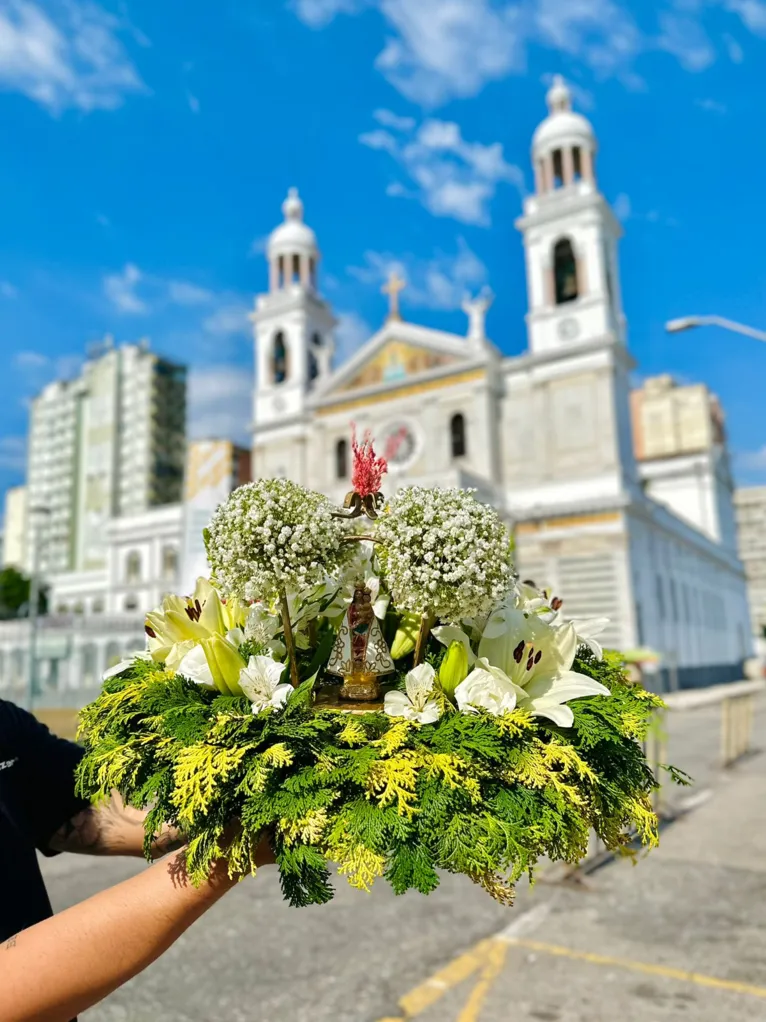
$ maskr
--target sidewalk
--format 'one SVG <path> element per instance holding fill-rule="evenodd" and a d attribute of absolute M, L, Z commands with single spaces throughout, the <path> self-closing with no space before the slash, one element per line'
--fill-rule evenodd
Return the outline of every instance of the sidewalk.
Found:
<path fill-rule="evenodd" d="M 700 806 L 664 829 L 660 848 L 634 868 L 624 862 L 610 864 L 587 877 L 585 889 L 538 887 L 533 897 L 523 897 L 516 918 L 505 929 L 471 949 L 401 999 L 398 1011 L 380 1022 L 518 1022 L 666 1022 L 685 1019 L 691 1022 L 762 1022 L 766 1017 L 766 754 L 761 752 L 716 778 L 716 787 Z M 704 726 L 699 737 L 708 738 Z"/>

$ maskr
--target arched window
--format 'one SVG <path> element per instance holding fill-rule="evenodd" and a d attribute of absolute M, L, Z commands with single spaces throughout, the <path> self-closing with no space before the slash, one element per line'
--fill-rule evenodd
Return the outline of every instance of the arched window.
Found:
<path fill-rule="evenodd" d="M 465 456 L 466 452 L 466 433 L 465 418 L 462 413 L 456 413 L 450 420 L 451 453 L 453 458 L 457 458 Z"/>
<path fill-rule="evenodd" d="M 555 301 L 557 305 L 572 301 L 578 297 L 577 263 L 571 241 L 566 237 L 558 241 L 554 248 L 554 267 Z"/>
<path fill-rule="evenodd" d="M 575 181 L 580 181 L 582 178 L 582 160 L 581 149 L 579 146 L 575 146 L 572 151 L 573 161 L 573 172 Z"/>
<path fill-rule="evenodd" d="M 278 286 L 281 290 L 285 285 L 285 275 L 284 256 L 280 255 L 278 258 Z"/>
<path fill-rule="evenodd" d="M 100 597 L 95 597 L 92 603 L 92 613 L 103 613 L 105 605 L 104 603 L 104 599 Z"/>
<path fill-rule="evenodd" d="M 339 479 L 346 479 L 348 476 L 348 443 L 346 439 L 339 439 L 336 444 L 336 477 Z"/>
<path fill-rule="evenodd" d="M 128 553 L 126 560 L 125 578 L 128 583 L 134 583 L 140 580 L 141 574 L 141 559 L 140 554 L 136 551 L 132 551 Z"/>
<path fill-rule="evenodd" d="M 300 257 L 298 254 L 294 254 L 292 258 L 292 273 L 291 278 L 292 282 L 300 281 Z"/>
<path fill-rule="evenodd" d="M 309 274 L 310 284 L 312 288 L 316 288 L 316 262 L 313 256 L 309 260 Z"/>
<path fill-rule="evenodd" d="M 176 548 L 169 546 L 165 546 L 162 551 L 162 577 L 164 581 L 174 580 L 177 574 L 178 566 L 178 554 Z"/>
<path fill-rule="evenodd" d="M 564 183 L 563 160 L 562 150 L 558 149 L 553 151 L 553 188 L 560 188 Z"/>
<path fill-rule="evenodd" d="M 284 333 L 280 330 L 275 336 L 273 345 L 272 362 L 272 368 L 273 380 L 275 384 L 279 384 L 285 381 L 287 376 L 287 351 L 285 341 Z"/>
<path fill-rule="evenodd" d="M 132 594 L 127 596 L 124 601 L 124 607 L 125 611 L 135 611 L 138 607 L 138 601 L 136 597 Z"/>

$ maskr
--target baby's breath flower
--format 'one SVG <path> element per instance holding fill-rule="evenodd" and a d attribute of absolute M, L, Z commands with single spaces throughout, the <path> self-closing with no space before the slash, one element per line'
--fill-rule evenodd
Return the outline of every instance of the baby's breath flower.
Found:
<path fill-rule="evenodd" d="M 300 591 L 338 573 L 346 551 L 341 543 L 343 527 L 340 521 L 332 517 L 333 507 L 327 498 L 287 480 L 275 479 L 258 481 L 241 486 L 216 510 L 206 534 L 207 553 L 217 583 L 225 594 L 268 602 L 286 591 Z"/>
<path fill-rule="evenodd" d="M 413 488 L 399 490 L 379 520 L 376 537 L 380 542 L 377 551 L 385 579 L 398 609 L 419 612 L 430 610 L 437 618 L 450 621 L 486 614 L 504 598 L 513 580 L 508 532 L 496 512 L 476 500 L 470 490 Z"/>

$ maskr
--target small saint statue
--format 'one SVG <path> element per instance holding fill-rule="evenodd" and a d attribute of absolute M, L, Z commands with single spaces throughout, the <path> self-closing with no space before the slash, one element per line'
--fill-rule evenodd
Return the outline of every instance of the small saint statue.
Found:
<path fill-rule="evenodd" d="M 461 307 L 469 319 L 468 339 L 472 341 L 482 341 L 486 340 L 485 324 L 486 314 L 493 301 L 493 294 L 488 288 L 484 288 L 476 298 L 465 297 Z"/>
<path fill-rule="evenodd" d="M 395 665 L 373 610 L 371 590 L 362 582 L 356 582 L 353 596 L 338 633 L 327 667 L 328 673 L 343 676 L 344 682 L 339 693 L 344 700 L 373 701 L 380 697 L 379 677 L 395 672 Z"/>

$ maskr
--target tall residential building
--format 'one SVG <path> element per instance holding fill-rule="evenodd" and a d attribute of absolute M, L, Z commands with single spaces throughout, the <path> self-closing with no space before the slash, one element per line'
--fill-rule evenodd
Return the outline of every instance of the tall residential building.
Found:
<path fill-rule="evenodd" d="M 47 507 L 48 513 L 36 523 L 27 515 L 27 540 L 30 560 L 39 541 L 39 565 L 44 574 L 96 570 L 105 566 L 107 548 L 106 523 L 113 518 L 181 500 L 185 446 L 186 367 L 169 362 L 150 351 L 146 342 L 116 346 L 108 338 L 86 363 L 78 379 L 52 383 L 32 402 L 28 457 L 28 483 L 29 507 Z"/>
<path fill-rule="evenodd" d="M 2 567 L 14 567 L 22 572 L 27 569 L 25 539 L 25 529 L 27 505 L 27 493 L 25 485 L 7 489 L 5 497 L 2 560 Z"/>
<path fill-rule="evenodd" d="M 703 384 L 678 385 L 669 374 L 646 379 L 631 395 L 634 447 L 640 475 L 646 492 L 714 540 L 731 549 L 736 549 L 736 527 L 732 504 L 734 487 L 726 441 L 725 420 L 718 398 Z"/>
<path fill-rule="evenodd" d="M 748 585 L 753 631 L 759 637 L 766 638 L 766 486 L 739 488 L 735 493 L 735 506 L 739 543 L 739 555 L 745 567 Z"/>

